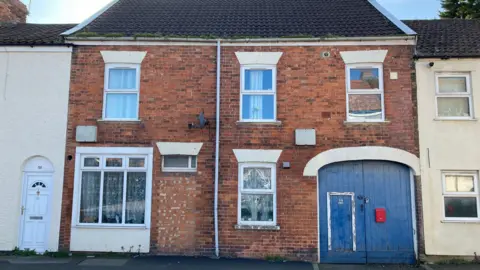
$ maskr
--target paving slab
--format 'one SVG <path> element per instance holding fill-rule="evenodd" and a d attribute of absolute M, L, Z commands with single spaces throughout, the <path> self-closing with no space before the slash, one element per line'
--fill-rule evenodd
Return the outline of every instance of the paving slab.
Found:
<path fill-rule="evenodd" d="M 480 270 L 480 264 L 460 264 L 456 265 L 452 264 L 430 264 L 425 267 L 428 270 Z"/>
<path fill-rule="evenodd" d="M 117 267 L 125 265 L 127 263 L 128 259 L 108 259 L 98 258 L 95 258 L 91 259 L 86 259 L 79 263 L 78 265 L 81 266 L 113 266 Z"/>
<path fill-rule="evenodd" d="M 7 261 L 11 264 L 66 264 L 70 262 L 72 260 L 69 258 L 56 258 L 42 257 L 38 256 L 40 257 L 19 257 L 9 258 Z"/>
<path fill-rule="evenodd" d="M 359 265 L 329 264 L 319 264 L 315 266 L 314 265 L 314 270 L 366 270 L 370 270 L 370 269 L 374 270 L 389 269 L 393 270 L 402 269 L 412 269 L 418 268 L 417 266 L 413 265 L 387 265 L 379 264 L 363 265 Z"/>
<path fill-rule="evenodd" d="M 313 268 L 312 263 L 300 262 L 271 262 L 260 260 L 238 259 L 215 259 L 203 257 L 196 258 L 194 257 L 173 257 L 170 256 L 166 257 L 140 257 L 130 260 L 125 266 L 126 268 L 133 267 L 130 269 L 136 269 L 135 267 L 143 269 L 157 269 L 180 270 L 312 270 Z"/>

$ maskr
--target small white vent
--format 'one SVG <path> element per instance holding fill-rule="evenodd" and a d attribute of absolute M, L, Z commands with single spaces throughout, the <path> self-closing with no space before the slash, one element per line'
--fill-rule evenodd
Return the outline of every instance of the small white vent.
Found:
<path fill-rule="evenodd" d="M 97 140 L 97 127 L 95 126 L 77 126 L 76 131 L 76 141 L 79 142 L 96 142 Z"/>
<path fill-rule="evenodd" d="M 295 131 L 295 135 L 296 145 L 316 145 L 316 133 L 315 129 L 296 129 Z"/>

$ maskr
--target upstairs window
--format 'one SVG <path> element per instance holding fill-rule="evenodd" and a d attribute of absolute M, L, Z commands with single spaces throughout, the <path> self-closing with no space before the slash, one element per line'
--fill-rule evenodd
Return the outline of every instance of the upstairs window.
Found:
<path fill-rule="evenodd" d="M 436 74 L 436 98 L 437 118 L 456 119 L 472 119 L 472 99 L 469 74 Z"/>
<path fill-rule="evenodd" d="M 269 122 L 276 121 L 276 66 L 249 66 L 247 67 L 242 67 L 241 72 L 241 121 L 252 122 Z"/>
<path fill-rule="evenodd" d="M 453 172 L 445 172 L 442 174 L 443 182 L 443 190 L 445 218 L 447 220 L 464 220 L 479 219 L 479 196 L 477 174 L 475 173 Z"/>
<path fill-rule="evenodd" d="M 134 64 L 107 64 L 105 74 L 104 108 L 103 113 L 103 119 L 108 120 L 138 120 L 139 98 L 139 87 L 140 65 Z"/>
<path fill-rule="evenodd" d="M 385 120 L 384 101 L 384 90 L 382 65 L 356 64 L 347 66 L 347 121 L 354 122 L 377 122 Z"/>

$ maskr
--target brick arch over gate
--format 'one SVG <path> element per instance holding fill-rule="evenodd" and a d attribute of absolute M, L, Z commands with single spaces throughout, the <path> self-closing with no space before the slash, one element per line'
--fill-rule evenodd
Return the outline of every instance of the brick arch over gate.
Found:
<path fill-rule="evenodd" d="M 312 158 L 307 164 L 304 169 L 303 176 L 317 176 L 318 170 L 324 166 L 332 163 L 345 161 L 366 160 L 381 160 L 397 162 L 409 166 L 413 171 L 413 175 L 420 175 L 420 162 L 418 157 L 406 151 L 400 149 L 388 147 L 368 146 L 362 147 L 349 147 L 332 149 L 321 153 Z"/>

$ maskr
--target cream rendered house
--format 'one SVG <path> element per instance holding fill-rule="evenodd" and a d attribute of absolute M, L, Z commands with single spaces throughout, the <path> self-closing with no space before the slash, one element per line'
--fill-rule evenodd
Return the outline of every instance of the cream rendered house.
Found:
<path fill-rule="evenodd" d="M 72 48 L 64 45 L 58 34 L 73 26 L 65 25 L 4 24 L 0 24 L 0 187 L 0 251 L 9 251 L 15 248 L 36 250 L 37 252 L 54 251 L 58 249 L 64 168 L 71 56 Z"/>
<path fill-rule="evenodd" d="M 480 254 L 480 193 L 478 180 L 480 168 L 480 105 L 480 34 L 480 21 L 470 20 L 430 20 L 428 21 L 407 21 L 406 23 L 419 34 L 415 63 L 417 82 L 419 143 L 420 150 L 424 230 L 426 255 L 474 256 Z"/>

